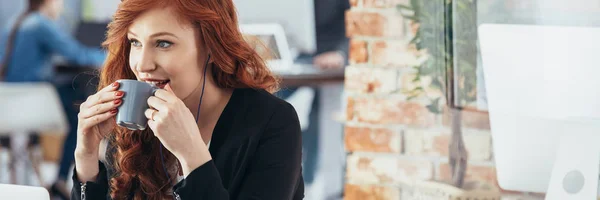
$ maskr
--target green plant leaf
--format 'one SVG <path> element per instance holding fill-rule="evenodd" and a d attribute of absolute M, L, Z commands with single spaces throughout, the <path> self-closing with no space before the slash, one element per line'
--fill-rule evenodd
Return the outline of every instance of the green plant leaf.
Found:
<path fill-rule="evenodd" d="M 416 16 L 412 15 L 411 17 L 411 15 L 401 14 L 401 16 L 402 16 L 406 19 L 413 20 L 411 21 L 419 22 L 419 20 Z"/>
<path fill-rule="evenodd" d="M 409 43 L 410 44 L 417 44 L 420 39 L 420 36 L 419 38 L 417 34 L 416 36 L 411 39 Z"/>
<path fill-rule="evenodd" d="M 398 4 L 397 7 L 398 10 L 404 10 L 402 9 L 407 10 L 413 11 L 415 10 L 411 7 L 406 5 Z"/>
<path fill-rule="evenodd" d="M 434 99 L 433 99 L 431 103 L 429 104 L 431 105 L 426 106 L 427 108 L 430 112 L 438 114 L 441 113 L 440 105 L 439 105 L 441 97 L 439 97 Z"/>
<path fill-rule="evenodd" d="M 440 109 L 441 110 L 439 107 L 439 105 L 435 104 L 429 104 L 431 105 L 427 105 L 426 108 L 432 113 L 439 114 L 441 113 Z"/>
<path fill-rule="evenodd" d="M 422 1 L 424 0 L 410 0 L 410 2 L 411 8 L 412 6 L 416 13 L 417 11 L 420 12 L 422 11 L 421 7 L 422 9 Z"/>
<path fill-rule="evenodd" d="M 410 101 L 416 98 L 417 97 L 419 96 L 417 95 L 411 95 L 409 96 L 408 96 L 406 100 L 409 101 Z"/>
<path fill-rule="evenodd" d="M 422 76 L 415 76 L 415 77 L 412 81 L 412 82 L 416 82 L 420 81 L 420 77 Z"/>

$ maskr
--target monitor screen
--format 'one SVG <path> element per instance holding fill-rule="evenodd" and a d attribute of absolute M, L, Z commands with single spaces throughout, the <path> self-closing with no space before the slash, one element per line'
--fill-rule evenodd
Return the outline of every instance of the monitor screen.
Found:
<path fill-rule="evenodd" d="M 255 34 L 257 35 L 251 34 L 244 34 L 244 38 L 249 45 L 265 60 L 274 60 L 281 59 L 280 53 L 277 45 L 276 40 L 274 35 L 261 34 L 261 35 Z"/>

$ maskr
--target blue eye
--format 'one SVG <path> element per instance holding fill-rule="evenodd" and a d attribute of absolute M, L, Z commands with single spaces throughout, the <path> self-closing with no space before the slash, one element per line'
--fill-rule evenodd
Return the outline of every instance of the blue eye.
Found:
<path fill-rule="evenodd" d="M 156 46 L 160 48 L 166 48 L 170 47 L 173 43 L 169 42 L 170 41 L 159 40 L 158 42 L 157 40 L 157 44 Z"/>
<path fill-rule="evenodd" d="M 132 46 L 139 47 L 141 46 L 141 43 L 138 41 L 134 39 L 130 39 L 129 41 Z"/>

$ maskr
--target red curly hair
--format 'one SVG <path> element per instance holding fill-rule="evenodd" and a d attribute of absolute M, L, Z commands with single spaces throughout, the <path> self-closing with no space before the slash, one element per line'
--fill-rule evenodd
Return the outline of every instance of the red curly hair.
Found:
<path fill-rule="evenodd" d="M 212 74 L 217 86 L 223 88 L 255 88 L 275 92 L 278 88 L 278 80 L 267 67 L 259 55 L 247 44 L 239 30 L 236 12 L 232 0 L 125 0 L 120 3 L 113 20 L 108 26 L 107 38 L 102 45 L 108 49 L 109 54 L 100 74 L 100 83 L 98 89 L 103 88 L 120 79 L 136 79 L 134 73 L 130 70 L 129 59 L 130 44 L 127 39 L 128 28 L 138 16 L 148 9 L 171 7 L 182 21 L 191 23 L 200 34 L 199 41 L 203 41 L 205 46 L 210 50 L 213 63 Z M 172 198 L 170 190 L 172 186 L 161 166 L 162 162 L 159 154 L 160 142 L 149 129 L 142 131 L 133 131 L 116 126 L 111 135 L 111 143 L 115 145 L 114 164 L 115 173 L 110 181 L 111 195 L 112 199 L 128 199 L 133 192 L 135 199 L 157 199 Z M 165 165 L 174 166 L 177 159 L 163 147 Z M 172 171 L 169 177 L 176 177 L 176 172 Z"/>

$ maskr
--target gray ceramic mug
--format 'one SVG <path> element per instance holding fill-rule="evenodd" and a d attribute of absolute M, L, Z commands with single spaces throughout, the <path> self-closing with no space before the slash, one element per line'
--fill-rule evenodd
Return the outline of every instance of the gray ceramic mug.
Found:
<path fill-rule="evenodd" d="M 148 83 L 135 80 L 122 79 L 117 81 L 119 84 L 119 90 L 124 92 L 124 95 L 122 99 L 123 103 L 119 106 L 118 111 L 116 118 L 116 123 L 120 126 L 127 128 L 131 130 L 142 130 L 146 129 L 148 120 L 143 113 L 149 108 L 147 101 L 149 97 L 154 95 L 154 94 L 159 88 L 153 85 Z"/>

